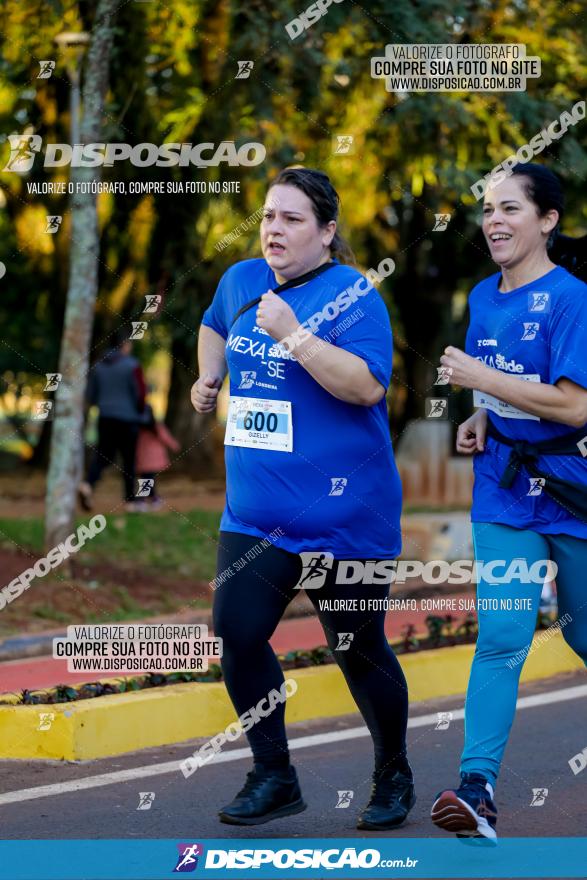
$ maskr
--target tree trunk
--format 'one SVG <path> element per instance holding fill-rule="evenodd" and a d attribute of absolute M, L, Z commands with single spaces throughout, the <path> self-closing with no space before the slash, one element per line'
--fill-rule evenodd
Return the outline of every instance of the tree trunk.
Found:
<path fill-rule="evenodd" d="M 55 546 L 72 532 L 75 519 L 77 488 L 82 472 L 84 413 L 84 399 L 89 360 L 89 351 L 97 290 L 99 245 L 96 203 L 97 195 L 90 193 L 75 193 L 76 183 L 99 181 L 100 166 L 92 168 L 71 168 L 71 181 L 75 185 L 70 207 L 72 214 L 69 281 L 59 364 L 62 379 L 55 395 L 55 414 L 51 440 L 50 462 L 47 481 L 45 539 L 47 548 Z M 116 7 L 116 0 L 98 0 L 85 69 L 80 137 L 82 143 L 102 142 L 102 112 L 108 85 L 110 56 L 113 37 L 112 15 Z"/>

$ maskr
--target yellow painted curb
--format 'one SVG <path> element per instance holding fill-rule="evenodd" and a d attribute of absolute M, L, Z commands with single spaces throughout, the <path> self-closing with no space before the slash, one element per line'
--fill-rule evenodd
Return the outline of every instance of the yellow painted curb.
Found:
<path fill-rule="evenodd" d="M 214 735 L 236 719 L 223 683 L 187 683 L 124 694 L 107 696 L 72 703 L 40 706 L 0 706 L 0 758 L 87 760 Z M 466 645 L 405 655 L 399 658 L 408 682 L 410 699 L 414 702 L 465 693 L 474 647 Z M 285 676 L 296 680 L 299 689 L 286 703 L 287 723 L 357 712 L 356 706 L 336 664 L 328 666 L 288 671 Z M 531 653 L 524 666 L 521 681 L 530 681 L 584 668 L 582 661 L 566 644 L 559 632 Z"/>

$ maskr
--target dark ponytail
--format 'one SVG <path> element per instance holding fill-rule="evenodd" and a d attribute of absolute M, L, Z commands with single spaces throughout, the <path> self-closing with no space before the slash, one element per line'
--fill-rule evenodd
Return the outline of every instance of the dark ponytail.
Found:
<path fill-rule="evenodd" d="M 564 195 L 560 179 L 549 169 L 537 163 L 519 163 L 512 167 L 512 174 L 524 177 L 524 188 L 527 196 L 536 206 L 539 216 L 543 216 L 550 210 L 557 210 L 559 217 L 556 227 L 551 231 L 547 245 L 548 254 L 551 260 L 583 280 L 586 276 L 585 255 L 585 236 L 581 239 L 575 239 L 560 233 L 560 227 L 565 208 Z"/>
<path fill-rule="evenodd" d="M 290 185 L 296 187 L 306 194 L 312 203 L 313 211 L 319 226 L 323 227 L 333 220 L 337 221 L 340 207 L 340 198 L 327 175 L 323 172 L 314 169 L 304 168 L 287 168 L 280 172 L 271 182 L 270 188 L 276 185 Z M 356 264 L 355 257 L 349 245 L 337 230 L 330 245 L 331 255 L 342 263 Z"/>
<path fill-rule="evenodd" d="M 549 252 L 550 259 L 583 281 L 587 283 L 587 235 L 577 239 L 564 235 L 559 234 L 556 238 L 552 248 Z"/>
<path fill-rule="evenodd" d="M 512 175 L 521 176 L 525 178 L 523 186 L 527 196 L 535 205 L 539 216 L 543 216 L 549 211 L 554 209 L 558 212 L 559 218 L 557 224 L 550 234 L 547 246 L 547 251 L 553 246 L 559 232 L 565 206 L 563 189 L 560 180 L 557 175 L 544 166 L 534 163 L 518 163 L 512 167 Z"/>

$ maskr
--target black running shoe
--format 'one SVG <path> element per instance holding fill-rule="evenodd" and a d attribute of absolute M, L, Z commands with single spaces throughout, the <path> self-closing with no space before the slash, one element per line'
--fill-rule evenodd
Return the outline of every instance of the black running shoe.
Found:
<path fill-rule="evenodd" d="M 265 771 L 255 768 L 249 772 L 244 786 L 232 802 L 221 809 L 219 816 L 221 822 L 238 825 L 252 825 L 263 824 L 272 820 L 304 811 L 308 807 L 303 800 L 296 772 L 292 765 L 284 771 Z"/>
<path fill-rule="evenodd" d="M 454 790 L 446 790 L 440 793 L 432 806 L 431 815 L 434 824 L 447 831 L 456 833 L 457 837 L 482 838 L 492 841 L 496 840 L 497 809 L 493 800 L 494 793 L 492 787 L 485 777 L 477 773 L 461 773 L 461 786 Z"/>
<path fill-rule="evenodd" d="M 416 801 L 412 776 L 390 768 L 386 770 L 376 771 L 373 775 L 373 781 L 370 800 L 364 811 L 360 814 L 357 824 L 357 829 L 368 830 L 383 830 L 395 828 L 403 824 Z"/>

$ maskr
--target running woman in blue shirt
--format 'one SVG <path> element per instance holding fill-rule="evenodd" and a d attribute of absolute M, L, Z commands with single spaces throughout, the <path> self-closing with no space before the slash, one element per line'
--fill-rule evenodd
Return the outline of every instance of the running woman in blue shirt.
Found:
<path fill-rule="evenodd" d="M 432 819 L 438 826 L 461 836 L 496 837 L 495 785 L 515 712 L 519 676 L 533 639 L 541 591 L 549 561 L 556 566 L 560 626 L 567 643 L 587 663 L 587 604 L 584 597 L 587 563 L 587 285 L 550 260 L 548 252 L 558 232 L 564 199 L 558 178 L 543 166 L 527 163 L 514 166 L 512 176 L 486 191 L 483 210 L 483 229 L 489 250 L 500 271 L 475 286 L 470 297 L 470 323 L 466 340 L 466 353 L 449 346 L 440 362 L 452 371 L 451 383 L 474 390 L 474 404 L 481 408 L 458 428 L 457 452 L 475 454 L 472 516 L 475 556 L 481 570 L 478 574 L 479 634 L 468 687 L 465 711 L 465 740 L 459 787 L 441 792 L 432 808 Z"/>
<path fill-rule="evenodd" d="M 227 494 L 220 530 L 213 620 L 215 633 L 223 639 L 222 667 L 228 691 L 238 715 L 261 708 L 261 718 L 245 727 L 255 763 L 241 792 L 219 812 L 222 822 L 243 825 L 259 824 L 306 809 L 295 771 L 290 763 L 284 719 L 283 673 L 269 642 L 285 610 L 303 584 L 316 609 L 329 644 L 374 740 L 375 766 L 371 800 L 359 819 L 359 828 L 376 830 L 396 827 L 404 821 L 415 800 L 411 769 L 406 757 L 407 687 L 403 672 L 385 637 L 384 620 L 393 559 L 400 553 L 401 486 L 392 451 L 385 398 L 392 370 L 392 336 L 388 312 L 379 294 L 357 270 L 338 261 L 345 247 L 337 231 L 339 198 L 325 173 L 296 167 L 281 172 L 268 189 L 261 228 L 262 258 L 238 262 L 224 274 L 200 328 L 198 348 L 200 375 L 191 392 L 197 412 L 212 412 L 225 374 L 229 372 L 230 394 L 225 441 Z"/>

